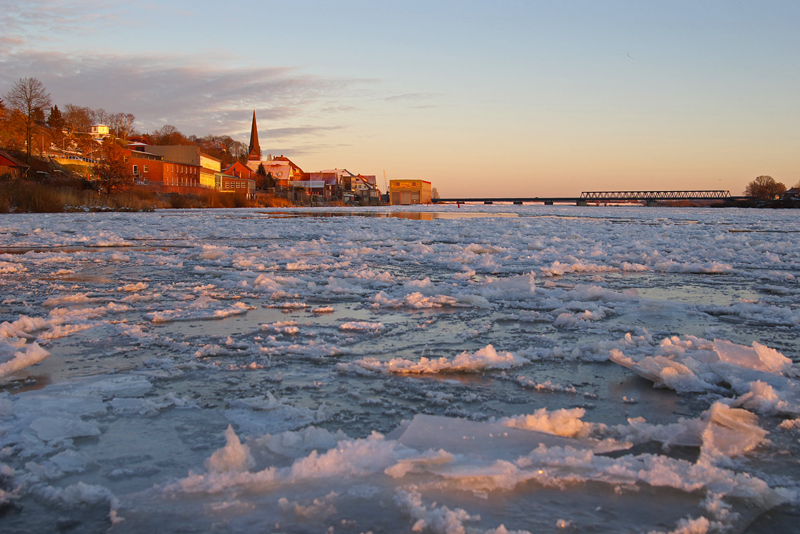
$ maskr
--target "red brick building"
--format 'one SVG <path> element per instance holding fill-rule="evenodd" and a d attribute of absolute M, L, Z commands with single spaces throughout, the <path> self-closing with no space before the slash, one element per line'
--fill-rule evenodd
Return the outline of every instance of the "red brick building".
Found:
<path fill-rule="evenodd" d="M 16 179 L 21 178 L 27 173 L 29 166 L 22 163 L 4 152 L 0 152 L 0 176 L 7 174 L 11 175 L 11 177 Z"/>
<path fill-rule="evenodd" d="M 257 173 L 242 163 L 237 161 L 222 171 L 224 174 L 232 176 L 239 178 L 255 180 L 257 181 L 258 178 Z"/>
<path fill-rule="evenodd" d="M 146 151 L 150 147 L 142 143 L 131 143 L 126 151 L 125 160 L 136 182 L 145 185 L 156 185 L 178 187 L 200 187 L 200 165 L 184 162 L 164 161 L 164 155 Z"/>

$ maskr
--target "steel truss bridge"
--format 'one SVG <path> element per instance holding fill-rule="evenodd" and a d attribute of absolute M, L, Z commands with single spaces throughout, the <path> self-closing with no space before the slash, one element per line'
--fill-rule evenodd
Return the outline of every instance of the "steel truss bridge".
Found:
<path fill-rule="evenodd" d="M 692 191 L 608 191 L 582 192 L 580 198 L 589 201 L 637 201 L 660 200 L 728 200 L 732 198 L 729 190 L 696 190 Z"/>
<path fill-rule="evenodd" d="M 733 197 L 728 190 L 693 190 L 691 191 L 604 191 L 584 192 L 578 197 L 512 197 L 494 198 L 490 197 L 474 198 L 448 198 L 432 199 L 433 203 L 445 202 L 452 203 L 476 203 L 492 204 L 496 202 L 511 202 L 515 204 L 532 203 L 543 203 L 548 206 L 557 203 L 573 203 L 580 206 L 612 202 L 644 202 L 649 206 L 656 206 L 659 201 L 716 201 L 720 202 L 742 200 L 748 197 Z"/>

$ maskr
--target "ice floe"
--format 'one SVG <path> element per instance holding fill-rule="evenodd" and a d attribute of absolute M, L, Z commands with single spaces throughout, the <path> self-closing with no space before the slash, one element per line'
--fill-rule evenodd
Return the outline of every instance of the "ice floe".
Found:
<path fill-rule="evenodd" d="M 355 365 L 371 371 L 407 374 L 423 374 L 477 372 L 489 369 L 508 369 L 524 365 L 528 360 L 508 352 L 498 353 L 493 346 L 489 345 L 473 353 L 464 352 L 451 359 L 444 357 L 433 359 L 423 357 L 418 361 L 397 358 L 387 361 L 382 361 L 372 358 L 358 360 L 350 364 L 340 364 L 340 368 L 344 370 L 350 369 Z"/>
<path fill-rule="evenodd" d="M 786 374 L 794 375 L 795 371 L 790 360 L 775 350 L 755 342 L 749 347 L 722 340 L 711 341 L 691 336 L 681 339 L 676 337 L 664 339 L 655 350 L 629 350 L 629 357 L 621 349 L 610 349 L 610 360 L 631 369 L 658 386 L 671 388 L 679 392 L 704 392 L 709 391 L 723 393 L 728 386 L 740 397 L 734 403 L 765 413 L 800 414 L 800 385 Z"/>

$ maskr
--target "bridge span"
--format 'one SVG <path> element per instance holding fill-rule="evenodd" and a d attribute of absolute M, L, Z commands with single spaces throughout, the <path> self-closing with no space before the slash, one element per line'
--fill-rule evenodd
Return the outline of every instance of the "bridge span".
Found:
<path fill-rule="evenodd" d="M 556 203 L 573 203 L 579 206 L 585 206 L 590 204 L 614 202 L 644 202 L 649 206 L 657 206 L 659 201 L 679 201 L 683 200 L 708 201 L 718 201 L 723 202 L 747 199 L 748 197 L 733 197 L 728 190 L 694 190 L 692 191 L 602 191 L 582 192 L 579 197 L 504 197 L 460 198 L 446 198 L 432 199 L 434 203 L 442 202 L 457 203 L 477 203 L 492 204 L 496 202 L 511 202 L 518 205 L 525 203 L 542 203 L 546 205 L 552 205 Z"/>

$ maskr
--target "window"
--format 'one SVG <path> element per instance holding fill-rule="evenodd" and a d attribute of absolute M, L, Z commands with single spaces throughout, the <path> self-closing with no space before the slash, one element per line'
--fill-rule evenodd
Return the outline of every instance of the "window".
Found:
<path fill-rule="evenodd" d="M 138 175 L 138 165 L 133 165 L 133 173 L 134 175 Z"/>
<path fill-rule="evenodd" d="M 144 173 L 148 173 L 149 172 L 148 165 L 144 165 L 143 167 L 143 171 Z"/>

